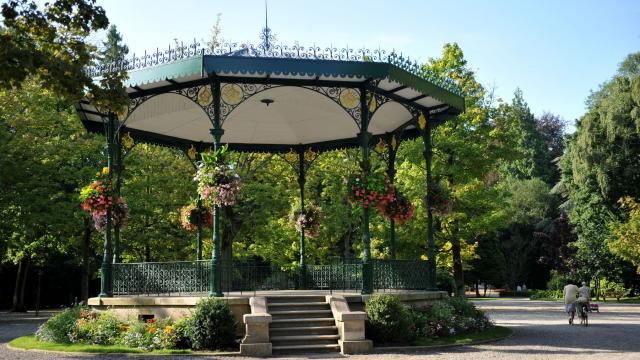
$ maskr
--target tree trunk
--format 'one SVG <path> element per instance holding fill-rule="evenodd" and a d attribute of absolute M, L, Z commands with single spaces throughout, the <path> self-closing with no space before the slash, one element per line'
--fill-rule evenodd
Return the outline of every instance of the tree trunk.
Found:
<path fill-rule="evenodd" d="M 82 262 L 81 285 L 81 299 L 86 306 L 89 296 L 89 285 L 90 263 L 90 244 L 92 229 L 91 220 L 86 216 L 83 221 L 84 231 L 83 229 L 82 248 Z"/>
<path fill-rule="evenodd" d="M 462 262 L 461 255 L 461 248 L 459 240 L 455 236 L 451 238 L 452 249 L 453 265 L 453 269 L 454 277 L 456 285 L 456 295 L 460 297 L 465 297 L 464 286 L 464 282 Z"/>
<path fill-rule="evenodd" d="M 233 242 L 236 235 L 242 226 L 243 220 L 235 214 L 232 207 L 223 207 L 222 209 L 225 219 L 224 225 L 222 231 L 220 248 L 221 246 L 221 264 L 223 265 L 222 274 L 222 280 L 221 284 L 223 291 L 227 288 L 229 292 L 233 288 L 232 279 L 230 275 L 232 272 L 230 268 L 225 269 L 225 267 L 231 267 L 233 264 Z"/>
<path fill-rule="evenodd" d="M 487 290 L 488 286 L 486 280 L 484 283 L 484 292 L 483 296 L 486 297 Z"/>
<path fill-rule="evenodd" d="M 464 281 L 462 261 L 461 254 L 461 247 L 460 242 L 455 233 L 452 234 L 450 239 L 453 262 L 453 273 L 456 285 L 456 295 L 460 297 L 465 297 L 464 286 Z M 453 175 L 449 174 L 447 178 L 449 189 L 453 189 L 454 184 Z M 453 166 L 453 155 L 449 154 L 447 161 L 448 166 L 451 167 Z M 453 204 L 450 201 L 450 211 Z"/>
<path fill-rule="evenodd" d="M 479 288 L 479 279 L 477 279 L 475 285 L 475 287 L 476 297 L 480 297 Z"/>
<path fill-rule="evenodd" d="M 144 247 L 144 262 L 151 262 L 151 248 L 149 244 L 147 242 Z"/>
<path fill-rule="evenodd" d="M 26 286 L 26 282 L 30 259 L 30 258 L 26 256 L 19 260 L 18 271 L 16 277 L 16 282 L 13 299 L 12 311 L 17 312 L 25 312 L 27 311 L 26 307 L 24 303 L 24 293 Z"/>

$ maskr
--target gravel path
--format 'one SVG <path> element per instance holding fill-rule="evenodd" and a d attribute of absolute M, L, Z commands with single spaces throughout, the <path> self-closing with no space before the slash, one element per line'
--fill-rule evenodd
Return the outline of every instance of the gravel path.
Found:
<path fill-rule="evenodd" d="M 590 327 L 569 326 L 562 311 L 562 304 L 556 303 L 521 300 L 492 300 L 476 302 L 479 306 L 487 311 L 497 324 L 511 327 L 516 333 L 510 338 L 496 342 L 482 345 L 446 348 L 438 350 L 355 356 L 347 356 L 351 359 L 403 359 L 409 356 L 413 359 L 574 359 L 640 359 L 640 305 L 632 305 L 608 303 L 600 305 L 600 313 L 593 313 L 589 318 Z M 16 351 L 6 348 L 6 342 L 15 337 L 33 332 L 42 320 L 12 316 L 0 312 L 0 359 L 34 360 L 51 359 L 86 359 L 90 358 L 109 359 L 128 358 L 143 359 L 180 359 L 205 358 L 196 356 L 178 356 L 170 357 L 144 356 L 84 355 Z M 306 359 L 341 358 L 342 356 L 317 355 L 300 357 Z M 230 359 L 239 360 L 244 358 L 232 356 Z"/>

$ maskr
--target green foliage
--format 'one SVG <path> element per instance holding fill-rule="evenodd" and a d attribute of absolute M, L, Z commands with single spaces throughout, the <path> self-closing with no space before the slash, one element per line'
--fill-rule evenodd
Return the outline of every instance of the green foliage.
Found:
<path fill-rule="evenodd" d="M 399 296 L 389 295 L 374 295 L 367 300 L 365 310 L 367 315 L 366 330 L 366 337 L 377 343 L 383 343 L 406 342 L 410 333 L 408 330 L 410 325 L 409 310 L 400 300 Z"/>
<path fill-rule="evenodd" d="M 570 219 L 578 228 L 577 255 L 581 275 L 587 278 L 620 277 L 626 266 L 620 259 L 612 254 L 606 240 L 612 237 L 609 223 L 619 221 L 622 214 L 617 203 L 621 197 L 628 196 L 635 198 L 640 197 L 640 163 L 638 159 L 640 152 L 640 73 L 637 72 L 640 56 L 636 53 L 628 56 L 623 62 L 617 74 L 591 95 L 587 102 L 588 112 L 576 123 L 576 132 L 568 137 L 567 150 L 560 163 L 562 174 L 562 181 L 568 192 Z"/>
<path fill-rule="evenodd" d="M 450 272 L 445 269 L 437 269 L 436 274 L 436 282 L 438 290 L 446 291 L 448 294 L 452 294 L 455 290 L 455 280 Z"/>
<path fill-rule="evenodd" d="M 201 350 L 207 349 L 212 350 L 226 349 L 234 346 L 236 324 L 227 302 L 216 298 L 208 298 L 199 301 L 191 318 L 189 329 L 191 341 L 194 349 Z"/>
<path fill-rule="evenodd" d="M 550 279 L 547 284 L 547 288 L 548 290 L 557 291 L 562 291 L 565 285 L 569 283 L 570 282 L 568 278 L 564 275 L 558 272 L 559 271 L 552 270 Z"/>
<path fill-rule="evenodd" d="M 413 317 L 419 320 L 415 323 L 414 330 L 418 339 L 428 338 L 447 337 L 462 333 L 488 330 L 493 327 L 493 324 L 487 316 L 470 302 L 463 298 L 455 297 L 444 301 L 440 301 L 423 308 L 413 309 L 411 311 L 418 314 Z"/>
<path fill-rule="evenodd" d="M 173 328 L 175 333 L 175 341 L 174 341 L 176 349 L 190 349 L 192 346 L 190 336 L 190 325 L 191 323 L 189 318 L 183 318 L 178 320 L 173 324 Z"/>
<path fill-rule="evenodd" d="M 24 0 L 13 0 L 2 4 L 3 27 L 0 33 L 0 61 L 3 65 L 0 71 L 0 86 L 5 89 L 18 88 L 32 75 L 36 76 L 44 87 L 69 100 L 79 100 L 83 97 L 85 88 L 95 89 L 95 85 L 85 70 L 93 59 L 95 47 L 87 43 L 87 38 L 95 32 L 107 28 L 108 21 L 103 8 L 95 5 L 95 0 L 57 0 L 45 7 L 44 11 L 39 9 L 35 2 Z"/>
<path fill-rule="evenodd" d="M 624 286 L 623 284 L 617 281 L 605 278 L 601 282 L 601 292 L 605 297 L 616 298 L 619 302 L 622 297 L 626 296 L 629 292 Z"/>
<path fill-rule="evenodd" d="M 120 342 L 121 334 L 121 323 L 113 312 L 108 311 L 97 314 L 92 312 L 87 316 L 83 316 L 84 311 L 82 311 L 76 323 L 69 336 L 72 343 L 78 343 L 102 345 L 113 345 Z"/>
<path fill-rule="evenodd" d="M 531 292 L 530 297 L 529 295 L 530 300 L 559 300 L 563 298 L 562 290 L 536 290 Z"/>
<path fill-rule="evenodd" d="M 39 327 L 36 333 L 36 338 L 40 341 L 59 343 L 72 343 L 69 335 L 73 330 L 80 315 L 80 307 L 74 307 L 62 311 L 49 319 Z"/>
<path fill-rule="evenodd" d="M 614 221 L 609 224 L 612 234 L 612 238 L 608 243 L 610 250 L 615 254 L 628 261 L 632 262 L 637 268 L 637 272 L 640 273 L 640 204 L 630 197 L 623 197 L 619 202 L 624 210 L 628 210 L 628 216 L 626 221 Z"/>

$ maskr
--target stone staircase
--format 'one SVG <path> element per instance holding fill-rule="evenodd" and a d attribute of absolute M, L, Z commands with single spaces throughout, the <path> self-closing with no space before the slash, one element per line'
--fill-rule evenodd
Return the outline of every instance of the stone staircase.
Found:
<path fill-rule="evenodd" d="M 324 296 L 308 295 L 296 295 L 292 296 L 270 296 L 266 298 L 268 313 L 273 317 L 269 327 L 269 338 L 272 344 L 273 354 L 311 353 L 328 352 L 340 352 L 338 330 L 329 304 Z"/>

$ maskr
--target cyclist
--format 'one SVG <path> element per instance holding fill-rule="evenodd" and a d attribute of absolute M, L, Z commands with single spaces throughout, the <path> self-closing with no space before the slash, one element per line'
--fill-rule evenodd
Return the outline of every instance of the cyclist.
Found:
<path fill-rule="evenodd" d="M 563 289 L 563 294 L 565 306 L 565 310 L 569 316 L 569 323 L 571 324 L 573 323 L 573 319 L 575 315 L 575 305 L 579 292 L 579 288 L 575 285 L 570 283 L 566 285 Z"/>
<path fill-rule="evenodd" d="M 591 290 L 583 280 L 582 285 L 579 289 L 579 294 L 580 298 L 584 298 L 584 305 L 586 306 L 586 310 L 590 312 L 591 311 L 590 306 L 590 294 Z"/>

